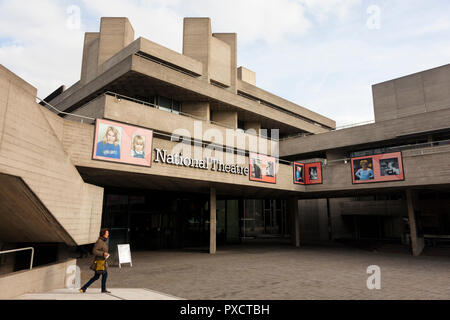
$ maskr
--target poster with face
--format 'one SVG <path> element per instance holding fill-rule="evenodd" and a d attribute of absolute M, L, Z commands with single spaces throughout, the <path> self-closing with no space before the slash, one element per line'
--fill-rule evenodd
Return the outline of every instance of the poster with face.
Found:
<path fill-rule="evenodd" d="M 310 185 L 313 184 L 321 184 L 323 183 L 322 176 L 322 166 L 321 162 L 315 162 L 317 163 L 313 163 L 305 164 L 305 182 Z"/>
<path fill-rule="evenodd" d="M 396 153 L 382 154 L 365 157 L 351 158 L 352 168 L 352 178 L 353 184 L 395 181 L 400 181 L 404 180 L 404 176 L 401 151 Z"/>
<path fill-rule="evenodd" d="M 146 129 L 107 120 L 97 119 L 94 140 L 93 159 L 98 160 L 122 163 L 144 166 L 151 167 L 153 130 Z"/>
<path fill-rule="evenodd" d="M 305 168 L 304 164 L 298 162 L 294 162 L 294 183 L 296 184 L 300 184 L 304 185 L 305 183 Z"/>
<path fill-rule="evenodd" d="M 275 158 L 273 157 L 266 156 L 253 153 L 250 153 L 249 159 L 250 161 L 250 180 L 255 181 L 271 183 L 276 184 L 277 163 Z"/>
<path fill-rule="evenodd" d="M 354 173 L 354 177 L 355 181 L 367 181 L 374 180 L 375 177 L 373 169 L 373 159 L 371 158 L 366 158 L 362 159 L 356 159 L 352 160 Z"/>

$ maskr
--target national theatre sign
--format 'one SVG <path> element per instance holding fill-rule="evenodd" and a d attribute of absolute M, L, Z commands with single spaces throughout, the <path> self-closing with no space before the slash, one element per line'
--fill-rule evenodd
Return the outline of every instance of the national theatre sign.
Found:
<path fill-rule="evenodd" d="M 156 156 L 154 162 L 167 164 L 201 169 L 233 174 L 247 176 L 249 175 L 249 168 L 236 165 L 231 165 L 223 163 L 219 160 L 208 157 L 204 159 L 193 159 L 189 157 L 184 157 L 179 154 L 168 154 L 167 150 L 155 148 Z"/>

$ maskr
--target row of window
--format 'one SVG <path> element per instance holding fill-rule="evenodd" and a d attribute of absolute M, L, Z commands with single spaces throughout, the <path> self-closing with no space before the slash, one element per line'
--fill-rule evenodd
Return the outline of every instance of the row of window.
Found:
<path fill-rule="evenodd" d="M 153 105 L 157 106 L 158 109 L 176 114 L 180 114 L 182 112 L 181 109 L 181 102 L 177 101 L 173 99 L 161 96 L 136 96 L 135 99 L 146 102 Z"/>
<path fill-rule="evenodd" d="M 158 109 L 176 114 L 182 113 L 182 105 L 179 101 L 169 98 L 161 96 L 135 96 L 134 98 L 138 100 L 143 101 L 150 104 L 155 105 Z M 261 129 L 259 133 L 261 136 L 271 140 L 272 137 L 272 129 Z M 245 130 L 245 121 L 238 120 L 238 129 Z M 278 139 L 279 137 L 274 135 L 273 138 Z"/>

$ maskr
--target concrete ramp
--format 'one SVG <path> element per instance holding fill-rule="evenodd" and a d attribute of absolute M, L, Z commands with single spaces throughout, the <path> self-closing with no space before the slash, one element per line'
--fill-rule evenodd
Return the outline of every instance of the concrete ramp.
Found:
<path fill-rule="evenodd" d="M 151 290 L 147 289 L 119 288 L 114 289 L 107 289 L 112 292 L 109 294 L 102 294 L 99 289 L 88 289 L 85 293 L 81 293 L 76 289 L 57 289 L 46 293 L 26 294 L 15 299 L 20 300 L 184 300 L 177 297 Z"/>
<path fill-rule="evenodd" d="M 74 244 L 74 240 L 58 222 L 33 192 L 20 177 L 7 175 L 0 173 L 0 184 L 7 188 L 0 188 L 0 203 L 2 210 L 0 217 L 0 240 L 12 242 L 48 242 Z"/>
<path fill-rule="evenodd" d="M 103 199 L 103 188 L 85 183 L 64 148 L 62 142 L 65 136 L 63 119 L 36 103 L 37 90 L 4 67 L 0 65 L 0 205 L 3 209 L 0 213 L 0 222 L 3 226 L 0 230 L 0 241 L 9 242 L 64 242 L 69 245 L 81 245 L 96 242 L 100 228 Z M 37 225 L 36 230 L 29 230 L 35 221 Z"/>

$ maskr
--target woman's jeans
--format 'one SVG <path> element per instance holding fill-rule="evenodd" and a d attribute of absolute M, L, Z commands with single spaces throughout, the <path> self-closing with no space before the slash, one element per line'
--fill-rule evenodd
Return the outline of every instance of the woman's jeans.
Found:
<path fill-rule="evenodd" d="M 107 271 L 106 271 L 102 274 L 98 274 L 96 273 L 81 289 L 85 292 L 87 288 L 100 278 L 100 275 L 102 275 L 102 292 L 106 291 L 106 283 L 108 275 Z"/>

